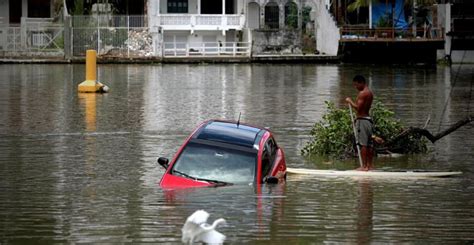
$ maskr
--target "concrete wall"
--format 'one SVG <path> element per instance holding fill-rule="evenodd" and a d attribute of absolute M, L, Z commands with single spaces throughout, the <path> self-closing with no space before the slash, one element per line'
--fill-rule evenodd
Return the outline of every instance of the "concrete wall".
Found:
<path fill-rule="evenodd" d="M 22 0 L 22 17 L 28 17 L 28 0 Z"/>
<path fill-rule="evenodd" d="M 204 42 L 211 41 L 211 40 L 204 40 L 204 37 L 209 37 L 207 38 L 213 37 L 216 39 L 212 38 L 212 42 L 213 41 L 216 41 L 214 42 L 220 41 L 224 43 L 226 39 L 226 37 L 222 35 L 222 32 L 208 31 L 196 31 L 192 36 L 191 34 L 188 40 L 190 42 L 196 43 L 197 42 Z"/>
<path fill-rule="evenodd" d="M 447 5 L 449 4 L 438 4 L 437 14 L 438 24 L 445 32 L 449 32 L 451 27 L 451 23 L 450 19 L 447 19 L 447 15 L 451 16 L 450 15 L 450 6 Z M 437 59 L 443 59 L 448 55 L 449 55 L 451 47 L 451 37 L 447 36 L 445 38 L 445 48 L 442 50 L 438 50 L 437 53 Z"/>
<path fill-rule="evenodd" d="M 264 28 L 265 22 L 265 6 L 270 3 L 274 3 L 278 5 L 279 9 L 279 27 L 284 29 L 285 25 L 284 23 L 285 21 L 285 12 L 284 14 L 285 5 L 291 0 L 245 0 L 241 2 L 243 3 L 238 2 L 238 8 L 243 9 L 246 16 L 246 21 L 249 22 L 249 17 L 254 18 L 253 12 L 255 9 L 249 9 L 249 4 L 252 3 L 253 5 L 258 4 L 260 13 L 258 14 L 260 28 Z M 302 21 L 301 16 L 301 10 L 307 0 L 292 0 L 290 1 L 296 4 L 298 11 L 299 15 L 298 22 L 298 28 L 301 28 Z M 250 23 L 246 23 L 246 27 L 249 27 L 249 24 Z M 253 29 L 258 29 L 253 26 L 250 26 Z M 255 22 L 255 20 L 251 20 Z"/>
<path fill-rule="evenodd" d="M 0 24 L 8 24 L 9 22 L 9 1 L 7 0 L 0 0 Z"/>
<path fill-rule="evenodd" d="M 447 55 L 451 54 L 451 61 L 454 63 L 474 63 L 474 50 L 451 50 L 452 38 L 453 37 L 447 36 L 445 38 L 445 48 L 437 51 L 437 60 L 441 60 L 445 59 Z M 451 30 L 451 8 L 450 4 L 437 4 L 437 12 L 438 24 L 448 32 Z"/>
<path fill-rule="evenodd" d="M 252 33 L 252 54 L 302 54 L 301 41 L 301 30 L 261 30 L 254 30 Z"/>

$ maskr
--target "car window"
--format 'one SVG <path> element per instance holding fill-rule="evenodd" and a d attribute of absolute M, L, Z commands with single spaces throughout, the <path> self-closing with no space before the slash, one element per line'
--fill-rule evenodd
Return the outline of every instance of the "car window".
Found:
<path fill-rule="evenodd" d="M 273 167 L 276 156 L 277 148 L 276 143 L 273 138 L 269 138 L 265 144 L 264 147 L 262 155 L 262 178 L 263 178 L 269 174 L 270 174 L 270 171 Z"/>
<path fill-rule="evenodd" d="M 255 174 L 256 162 L 256 152 L 242 151 L 237 149 L 233 149 L 216 145 L 209 145 L 190 142 L 183 150 L 173 167 L 173 169 L 191 176 L 193 177 L 216 180 L 231 183 L 253 183 Z"/>
<path fill-rule="evenodd" d="M 270 138 L 267 142 L 269 151 L 270 158 L 270 162 L 272 163 L 272 166 L 274 162 L 276 157 L 277 147 L 275 140 L 272 138 Z"/>

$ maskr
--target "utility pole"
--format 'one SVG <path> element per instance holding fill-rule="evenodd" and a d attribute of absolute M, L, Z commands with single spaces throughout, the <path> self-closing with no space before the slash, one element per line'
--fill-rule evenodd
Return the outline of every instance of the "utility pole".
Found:
<path fill-rule="evenodd" d="M 416 22 L 417 17 L 416 19 L 417 14 L 416 7 L 416 0 L 413 0 L 412 14 L 413 22 L 412 29 L 413 37 L 416 38 L 416 31 L 417 33 L 416 26 L 417 25 Z"/>

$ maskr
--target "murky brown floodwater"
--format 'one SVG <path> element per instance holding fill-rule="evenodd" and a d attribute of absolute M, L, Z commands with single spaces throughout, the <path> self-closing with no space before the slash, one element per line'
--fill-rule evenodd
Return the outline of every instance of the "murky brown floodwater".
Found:
<path fill-rule="evenodd" d="M 325 110 L 324 101 L 329 100 L 341 105 L 347 95 L 356 95 L 350 81 L 357 72 L 367 76 L 377 97 L 397 113 L 398 117 L 409 126 L 422 126 L 429 114 L 432 119 L 429 129 L 436 132 L 474 112 L 472 89 L 474 78 L 474 66 L 428 69 L 418 68 L 338 65 L 99 65 L 99 79 L 111 87 L 111 93 L 102 95 L 77 93 L 77 84 L 84 80 L 84 65 L 0 65 L 0 244 L 17 243 L 91 242 L 180 243 L 180 230 L 187 216 L 197 209 L 205 209 L 211 213 L 211 220 L 222 217 L 227 220 L 227 226 L 220 228 L 229 243 L 293 244 L 333 242 L 356 243 L 441 243 L 472 243 L 474 239 L 474 143 L 472 123 L 437 142 L 429 154 L 390 159 L 376 159 L 376 167 L 387 169 L 427 169 L 464 171 L 458 178 L 406 180 L 289 177 L 286 185 L 266 187 L 259 193 L 249 186 L 237 186 L 165 192 L 156 185 L 164 170 L 155 163 L 158 156 L 171 157 L 189 133 L 203 120 L 214 118 L 236 119 L 240 111 L 244 122 L 271 127 L 285 150 L 289 167 L 333 168 L 346 169 L 357 167 L 357 162 L 309 162 L 300 156 L 299 151 L 307 141 L 311 125 L 320 119 Z"/>

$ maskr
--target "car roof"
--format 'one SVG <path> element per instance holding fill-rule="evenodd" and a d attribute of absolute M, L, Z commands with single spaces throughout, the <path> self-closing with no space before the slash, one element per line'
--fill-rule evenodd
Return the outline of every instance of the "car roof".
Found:
<path fill-rule="evenodd" d="M 248 125 L 244 124 L 237 124 L 236 122 L 224 121 L 212 120 L 205 124 L 198 130 L 194 136 L 194 138 L 202 140 L 214 141 L 219 142 L 231 144 L 238 145 L 251 148 L 258 148 L 258 144 L 263 134 L 266 130 L 261 128 Z"/>

